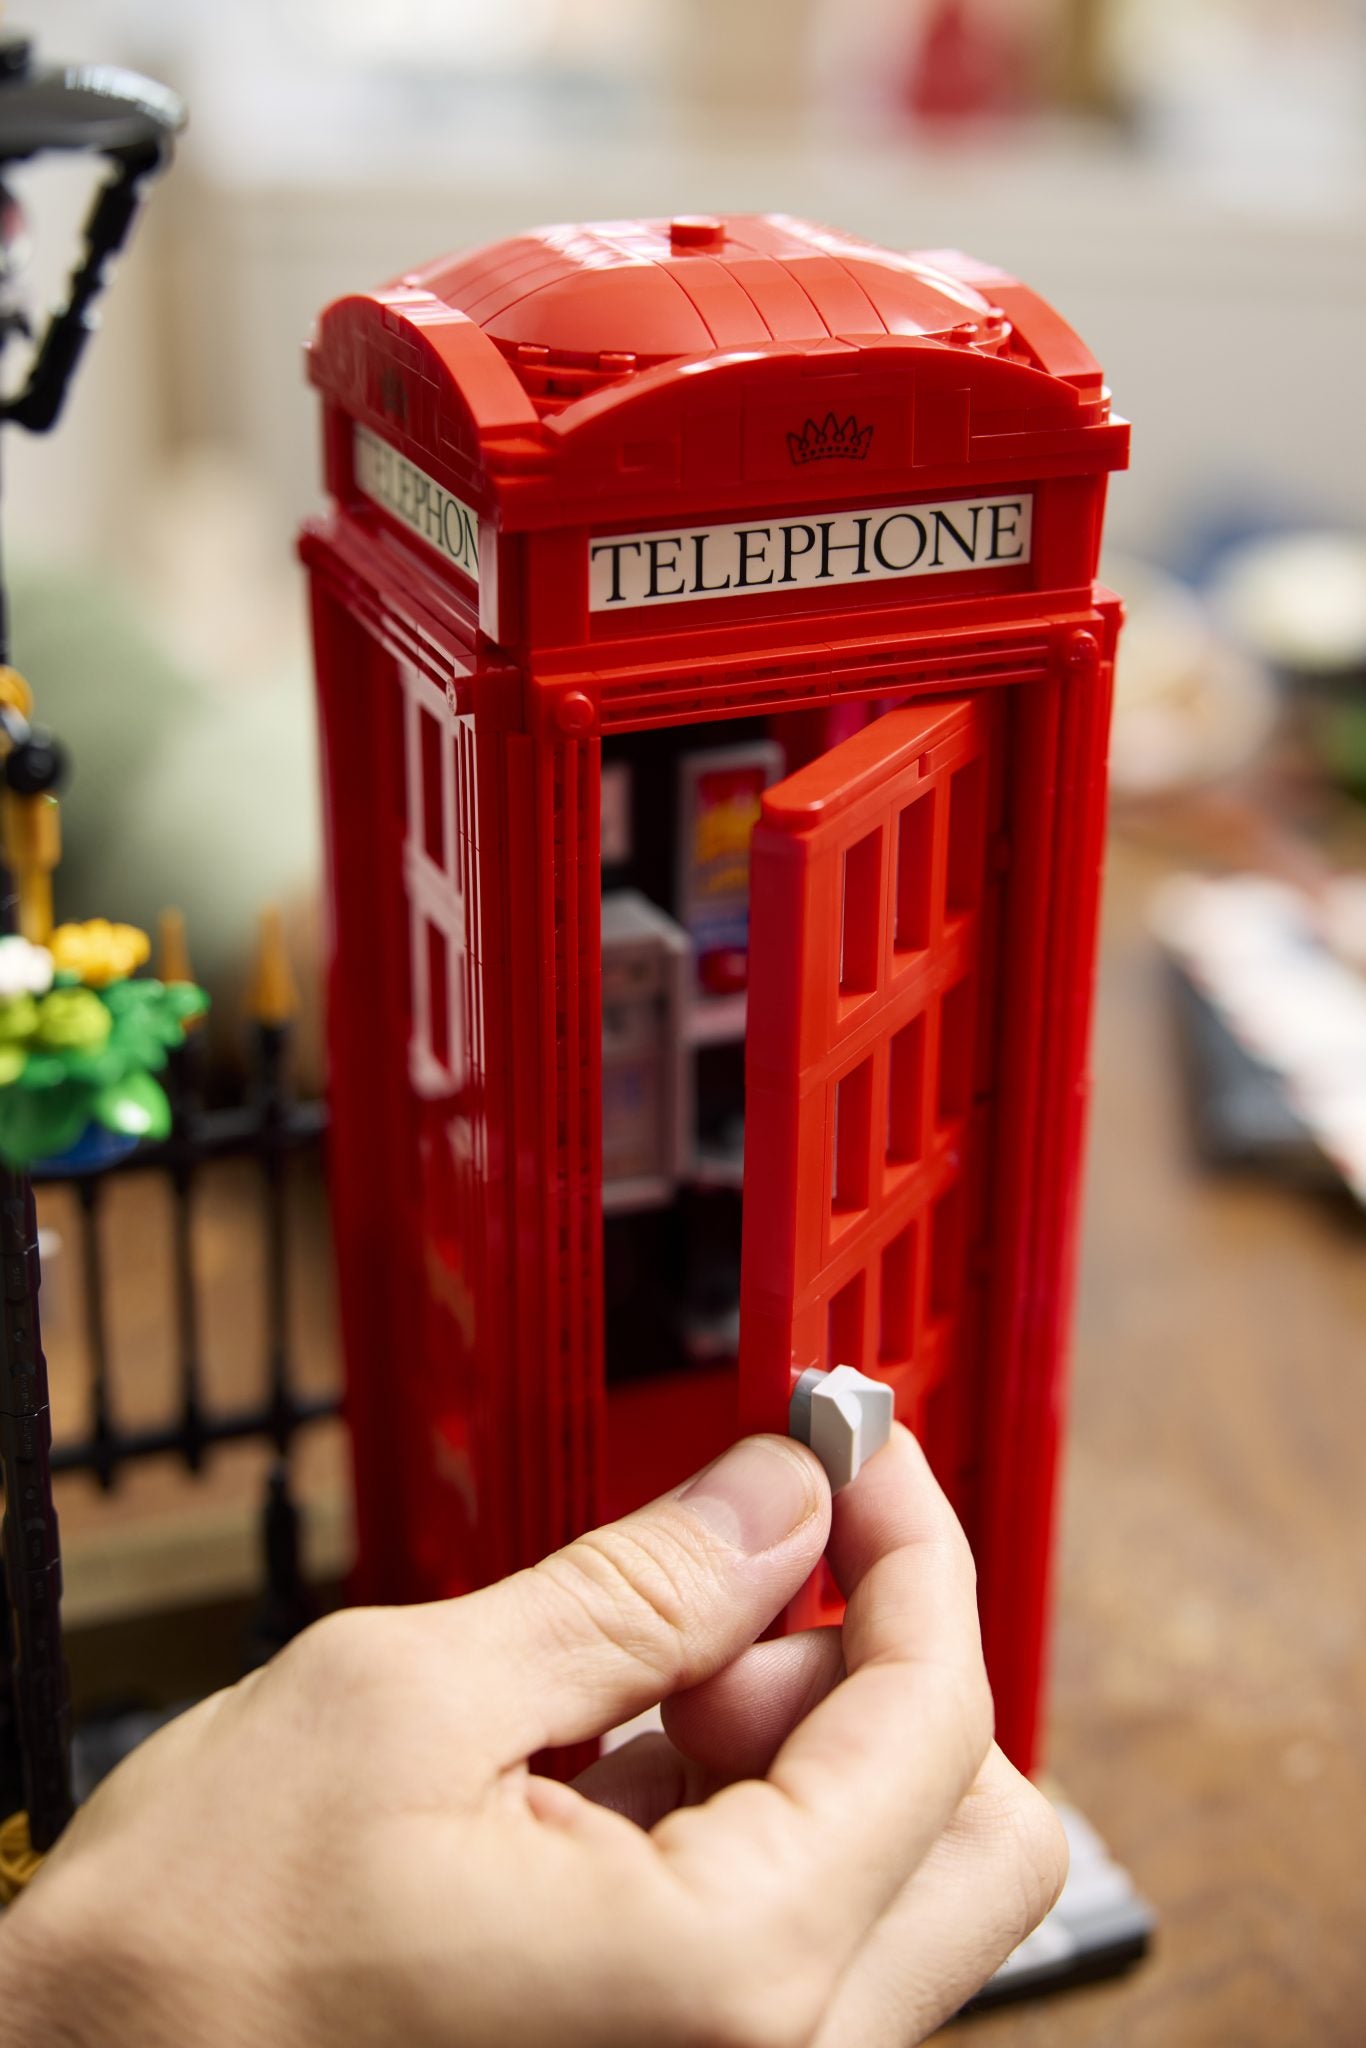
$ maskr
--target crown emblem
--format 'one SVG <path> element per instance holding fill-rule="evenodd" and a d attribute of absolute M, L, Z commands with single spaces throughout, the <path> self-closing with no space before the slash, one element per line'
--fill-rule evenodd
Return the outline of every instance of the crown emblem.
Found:
<path fill-rule="evenodd" d="M 832 410 L 821 424 L 808 417 L 801 432 L 787 432 L 787 441 L 791 462 L 801 464 L 831 459 L 861 460 L 866 457 L 874 429 L 872 424 L 861 429 L 853 414 L 840 423 Z"/>

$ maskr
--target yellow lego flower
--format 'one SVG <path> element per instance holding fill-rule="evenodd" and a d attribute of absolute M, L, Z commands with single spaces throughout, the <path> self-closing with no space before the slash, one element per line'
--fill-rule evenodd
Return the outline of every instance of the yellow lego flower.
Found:
<path fill-rule="evenodd" d="M 86 985 L 99 988 L 131 976 L 150 956 L 149 936 L 137 927 L 101 919 L 92 919 L 80 924 L 63 924 L 53 933 L 49 948 L 57 971 L 75 974 Z"/>

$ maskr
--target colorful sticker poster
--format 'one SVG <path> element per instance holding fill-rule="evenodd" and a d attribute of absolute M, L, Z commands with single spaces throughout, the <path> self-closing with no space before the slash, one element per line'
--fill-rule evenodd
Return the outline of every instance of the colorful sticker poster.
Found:
<path fill-rule="evenodd" d="M 781 773 L 781 749 L 772 741 L 757 741 L 745 747 L 686 756 L 681 763 L 678 916 L 693 942 L 699 989 L 709 995 L 736 993 L 747 985 L 750 841 L 760 814 L 763 791 Z"/>

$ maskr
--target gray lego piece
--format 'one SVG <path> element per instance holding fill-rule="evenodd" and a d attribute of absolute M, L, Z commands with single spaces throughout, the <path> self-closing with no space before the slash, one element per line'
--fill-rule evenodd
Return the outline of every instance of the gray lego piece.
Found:
<path fill-rule="evenodd" d="M 602 897 L 603 1135 L 603 1206 L 614 1211 L 650 1208 L 671 1200 L 687 1154 L 691 1115 L 682 1019 L 692 961 L 690 942 L 679 926 L 636 890 L 609 892 Z"/>
<path fill-rule="evenodd" d="M 826 1470 L 833 1492 L 850 1483 L 867 1460 L 889 1440 L 893 1416 L 893 1392 L 890 1386 L 843 1364 L 826 1373 L 814 1368 L 802 1374 L 794 1388 L 789 1410 L 789 1434 L 812 1447 Z"/>

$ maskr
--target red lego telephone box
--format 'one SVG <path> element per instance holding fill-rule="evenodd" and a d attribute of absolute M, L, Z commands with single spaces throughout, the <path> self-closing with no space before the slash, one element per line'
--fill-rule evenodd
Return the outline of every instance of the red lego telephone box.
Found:
<path fill-rule="evenodd" d="M 1126 462 L 1128 433 L 1079 339 L 1026 287 L 957 253 L 898 254 L 782 216 L 556 227 L 433 264 L 324 312 L 308 360 L 323 401 L 328 516 L 307 528 L 330 846 L 332 1173 L 363 1599 L 442 1596 L 500 1575 L 680 1478 L 744 1429 L 784 1430 L 796 1376 L 843 1362 L 890 1381 L 972 1538 L 1001 1742 L 1024 1767 L 1034 1759 L 1077 1197 L 1117 602 L 1094 585 L 1107 473 Z M 819 1614 L 830 1590 L 813 1582 L 793 1619 Z"/>

